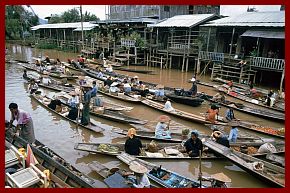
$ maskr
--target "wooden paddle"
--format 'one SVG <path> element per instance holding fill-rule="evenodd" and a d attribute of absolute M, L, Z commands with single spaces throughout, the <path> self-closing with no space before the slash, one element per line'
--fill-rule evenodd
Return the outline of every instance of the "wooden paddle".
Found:
<path fill-rule="evenodd" d="M 76 128 L 78 128 L 79 124 L 80 110 L 80 105 L 82 101 L 82 88 L 80 87 L 81 88 L 80 91 L 79 101 L 78 110 L 77 119 L 77 123 Z"/>
<path fill-rule="evenodd" d="M 201 164 L 201 158 L 202 152 L 203 151 L 199 150 L 199 173 L 200 179 L 199 177 L 200 183 L 200 189 L 202 186 L 202 177 Z"/>

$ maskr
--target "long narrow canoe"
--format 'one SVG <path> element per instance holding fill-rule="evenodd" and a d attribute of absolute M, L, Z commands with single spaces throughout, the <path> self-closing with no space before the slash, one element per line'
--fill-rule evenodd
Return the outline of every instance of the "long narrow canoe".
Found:
<path fill-rule="evenodd" d="M 124 153 L 121 154 L 116 157 L 127 165 L 136 164 L 145 166 L 148 170 L 147 175 L 150 179 L 159 184 L 160 186 L 168 188 L 198 188 L 200 185 L 198 181 L 193 179 L 188 178 L 177 173 L 169 170 L 163 167 L 158 167 L 158 166 L 154 164 L 137 158 L 128 154 Z M 204 184 L 201 188 L 205 188 Z M 164 177 L 167 176 L 166 178 Z"/>
<path fill-rule="evenodd" d="M 149 152 L 148 149 L 149 143 L 145 143 L 147 144 L 143 144 L 142 150 L 140 155 L 136 156 L 141 159 L 176 159 L 180 160 L 189 159 L 189 160 L 194 159 L 199 159 L 199 157 L 189 157 L 187 153 L 184 150 L 181 143 L 162 143 L 157 145 L 157 152 L 153 153 Z M 125 144 L 123 143 L 108 144 L 100 143 L 75 143 L 74 149 L 91 153 L 105 154 L 106 155 L 116 156 L 120 154 L 125 151 Z M 247 148 L 251 150 L 247 152 L 256 157 L 262 157 L 266 158 L 267 153 L 258 153 L 257 147 L 251 146 Z M 219 159 L 222 157 L 218 157 L 211 152 L 204 151 L 201 158 L 205 160 L 210 159 Z M 276 156 L 284 154 L 285 150 L 285 145 L 275 145 L 277 152 L 272 154 Z M 231 148 L 233 148 L 236 152 L 241 150 L 239 146 L 235 146 L 238 144 L 232 144 Z"/>
<path fill-rule="evenodd" d="M 135 98 L 131 96 L 125 95 L 127 94 L 122 93 L 114 94 L 116 93 L 111 93 L 107 90 L 105 90 L 101 88 L 97 91 L 103 94 L 111 97 L 114 98 L 128 102 L 139 103 L 141 102 L 141 100 L 137 98 Z"/>
<path fill-rule="evenodd" d="M 210 124 L 210 122 L 205 120 L 205 117 L 204 117 L 190 113 L 176 109 L 173 111 L 168 111 L 164 109 L 164 105 L 163 105 L 159 103 L 148 99 L 145 99 L 141 101 L 143 104 L 160 111 L 164 112 L 168 114 L 170 114 L 183 119 L 189 120 L 195 122 L 206 124 Z M 216 124 L 222 125 L 226 125 L 226 123 L 223 123 L 219 122 Z"/>
<path fill-rule="evenodd" d="M 171 143 L 182 142 L 187 139 L 189 139 L 187 137 L 185 138 L 179 133 L 171 133 L 171 139 L 164 139 L 155 137 L 155 132 L 149 131 L 138 131 L 136 135 L 138 137 L 144 139 L 160 141 L 169 142 Z M 255 146 L 259 146 L 265 144 L 263 143 L 271 142 L 271 143 L 275 142 L 275 141 L 271 139 L 261 138 L 257 139 L 257 138 L 244 137 L 246 138 L 238 138 L 236 143 L 230 143 L 231 146 L 238 146 L 242 145 Z M 114 132 L 123 135 L 127 135 L 127 132 L 123 130 L 119 129 L 113 129 Z M 200 139 L 204 138 L 206 139 L 210 138 L 210 136 L 204 135 L 200 135 L 199 137 Z M 281 143 L 279 144 L 283 144 L 285 143 Z"/>
<path fill-rule="evenodd" d="M 282 121 L 286 120 L 285 119 L 285 114 L 283 113 L 271 110 L 265 110 L 254 108 L 250 106 L 241 103 L 237 103 L 230 101 L 226 100 L 226 101 L 222 103 L 217 103 L 219 104 L 229 108 L 230 107 L 231 107 L 236 110 L 246 113 L 258 116 L 263 118 L 272 119 Z M 216 103 L 216 102 L 212 100 L 213 97 L 209 95 L 204 94 L 200 94 L 200 97 L 211 102 Z"/>
<path fill-rule="evenodd" d="M 183 96 L 179 96 L 175 94 L 174 95 L 174 91 L 168 91 L 170 92 L 165 92 L 165 96 L 169 98 L 173 101 L 179 103 L 192 106 L 195 107 L 200 106 L 204 100 L 198 97 L 191 97 Z"/>
<path fill-rule="evenodd" d="M 145 70 L 137 69 L 123 68 L 115 68 L 115 70 L 124 71 L 132 72 L 137 73 L 146 74 L 150 74 L 154 72 L 155 71 L 149 70 Z"/>
<path fill-rule="evenodd" d="M 68 163 L 62 158 L 46 146 L 40 142 L 36 140 L 36 146 L 30 146 L 35 156 L 39 163 L 39 164 L 35 165 L 42 171 L 47 168 L 51 173 L 51 179 L 56 182 L 57 182 L 58 186 L 68 188 L 66 187 L 87 188 L 97 188 L 96 184 L 94 180 L 82 173 L 74 167 Z M 23 139 L 14 135 L 16 134 L 7 130 L 5 136 L 7 141 L 13 145 L 18 148 L 27 146 L 27 142 Z"/>
<path fill-rule="evenodd" d="M 97 76 L 98 74 L 98 72 L 91 70 L 90 69 L 85 67 L 86 68 L 82 68 L 79 64 L 76 64 L 79 70 L 84 73 L 93 78 L 103 81 L 105 80 L 105 78 L 101 78 Z"/>
<path fill-rule="evenodd" d="M 75 124 L 80 126 L 84 128 L 92 131 L 98 133 L 102 133 L 103 130 L 104 129 L 96 125 L 91 121 L 90 126 L 86 126 L 82 124 L 77 124 L 77 121 L 75 120 L 70 119 L 62 114 L 59 113 L 54 110 L 53 110 L 47 106 L 44 102 L 44 99 L 51 100 L 48 98 L 44 97 L 40 95 L 30 95 L 32 99 L 36 100 L 38 103 L 48 110 L 54 113 L 71 122 L 75 123 Z M 70 109 L 68 106 L 67 108 L 68 112 Z"/>
<path fill-rule="evenodd" d="M 249 155 L 234 151 L 226 147 L 216 143 L 216 142 L 208 140 L 208 141 L 204 142 L 204 144 L 214 151 L 227 158 L 235 164 L 243 169 L 252 175 L 257 177 L 262 180 L 271 185 L 274 187 L 285 187 L 285 169 L 283 168 L 262 160 L 260 159 L 255 158 Z M 263 165 L 263 167 L 258 167 L 253 163 L 260 163 L 256 165 Z"/>

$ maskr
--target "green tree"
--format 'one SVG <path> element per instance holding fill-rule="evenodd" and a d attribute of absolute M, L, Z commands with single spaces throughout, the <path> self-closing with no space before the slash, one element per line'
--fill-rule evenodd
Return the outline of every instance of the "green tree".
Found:
<path fill-rule="evenodd" d="M 72 9 L 71 9 L 65 12 L 61 15 L 61 17 L 63 21 L 63 22 L 68 23 L 76 22 L 80 22 L 81 20 L 79 11 L 75 8 L 74 8 Z"/>
<path fill-rule="evenodd" d="M 83 20 L 84 22 L 95 21 L 99 21 L 100 20 L 96 15 L 92 14 L 92 15 L 86 11 L 84 15 L 83 13 Z"/>
<path fill-rule="evenodd" d="M 50 18 L 48 23 L 50 24 L 57 23 L 63 23 L 63 21 L 61 17 L 62 16 L 56 15 L 52 15 L 51 18 Z"/>

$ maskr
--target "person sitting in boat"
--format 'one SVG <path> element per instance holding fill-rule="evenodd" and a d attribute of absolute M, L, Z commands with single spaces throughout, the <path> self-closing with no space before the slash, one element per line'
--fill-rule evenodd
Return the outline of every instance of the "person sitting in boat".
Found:
<path fill-rule="evenodd" d="M 122 90 L 118 87 L 120 87 L 120 84 L 116 82 L 113 82 L 110 87 L 109 90 L 110 93 L 118 93 Z"/>
<path fill-rule="evenodd" d="M 49 69 L 47 68 L 46 68 L 44 64 L 40 64 L 39 71 L 41 73 L 42 73 L 47 70 Z"/>
<path fill-rule="evenodd" d="M 218 93 L 213 96 L 212 100 L 215 102 L 217 102 L 224 103 L 226 99 L 224 92 L 220 91 Z"/>
<path fill-rule="evenodd" d="M 51 84 L 52 82 L 51 78 L 48 76 L 48 72 L 45 71 L 41 77 L 41 80 L 42 84 L 47 85 Z"/>
<path fill-rule="evenodd" d="M 124 81 L 124 86 L 123 84 L 124 90 L 125 93 L 130 93 L 132 91 L 131 86 L 127 81 Z"/>
<path fill-rule="evenodd" d="M 78 56 L 78 61 L 79 65 L 83 68 L 84 66 L 84 58 L 82 56 Z"/>
<path fill-rule="evenodd" d="M 111 76 L 109 76 L 104 82 L 104 86 L 109 86 L 110 88 L 111 84 L 115 81 L 113 81 Z"/>
<path fill-rule="evenodd" d="M 35 93 L 38 89 L 38 84 L 34 81 L 36 80 L 32 78 L 30 83 L 28 87 L 28 89 L 30 93 L 31 94 Z"/>
<path fill-rule="evenodd" d="M 186 151 L 190 157 L 198 157 L 199 155 L 199 153 L 200 149 L 202 153 L 203 149 L 203 146 L 202 141 L 198 138 L 199 134 L 200 133 L 196 130 L 193 130 L 191 133 L 191 138 L 189 138 L 184 144 L 184 148 L 185 146 Z"/>
<path fill-rule="evenodd" d="M 155 129 L 155 136 L 156 138 L 165 139 L 171 139 L 171 134 L 169 128 L 170 123 L 171 119 L 167 116 L 166 115 L 162 115 L 158 118 L 158 122 Z M 168 122 L 168 124 L 165 123 Z"/>
<path fill-rule="evenodd" d="M 148 177 L 146 173 L 148 172 L 148 170 L 145 166 L 138 164 L 131 164 L 129 167 L 131 171 L 133 171 L 136 176 L 136 183 L 132 183 L 132 185 L 132 187 L 137 188 L 150 188 L 150 184 L 151 185 Z M 127 181 L 129 183 L 131 183 L 132 182 Z"/>
<path fill-rule="evenodd" d="M 42 65 L 41 64 L 41 63 L 40 59 L 36 59 L 35 61 L 35 65 L 38 66 Z"/>
<path fill-rule="evenodd" d="M 257 91 L 253 86 L 252 84 L 250 87 L 250 94 L 249 92 L 250 97 L 255 98 L 258 96 L 258 92 Z"/>
<path fill-rule="evenodd" d="M 171 103 L 171 100 L 168 98 L 166 98 L 166 102 L 164 106 L 164 110 L 169 111 L 173 111 L 176 110 L 172 107 Z"/>
<path fill-rule="evenodd" d="M 227 82 L 227 86 L 232 89 L 233 85 L 233 80 L 231 80 Z"/>
<path fill-rule="evenodd" d="M 96 81 L 93 81 L 92 84 L 93 87 L 91 91 L 91 97 L 96 97 L 98 89 L 98 87 Z"/>
<path fill-rule="evenodd" d="M 157 89 L 159 90 L 155 91 L 155 97 L 158 98 L 163 98 L 165 95 L 164 86 L 160 84 L 159 83 L 156 87 L 156 89 Z"/>
<path fill-rule="evenodd" d="M 71 60 L 71 64 L 72 64 L 74 68 L 78 68 L 77 63 L 73 60 Z"/>
<path fill-rule="evenodd" d="M 226 121 L 231 122 L 229 121 L 236 120 L 233 109 L 233 106 L 230 106 L 233 105 L 235 104 L 231 104 L 231 105 L 229 105 L 229 107 L 226 112 L 225 115 L 225 117 Z"/>
<path fill-rule="evenodd" d="M 80 76 L 78 77 L 79 79 L 79 85 L 81 86 L 86 84 L 86 81 L 84 76 Z"/>
<path fill-rule="evenodd" d="M 103 74 L 100 68 L 98 71 L 97 77 L 102 79 L 104 75 Z"/>
<path fill-rule="evenodd" d="M 73 91 L 68 94 L 72 97 L 70 99 L 69 97 L 67 104 L 68 102 L 68 105 L 72 108 L 78 108 L 79 102 L 79 98 L 76 93 L 77 92 Z"/>
<path fill-rule="evenodd" d="M 209 111 L 206 112 L 205 120 L 210 122 L 214 124 L 216 122 L 219 110 L 218 106 L 217 106 L 215 104 L 211 105 L 211 108 L 207 110 Z"/>
<path fill-rule="evenodd" d="M 105 70 L 106 72 L 111 73 L 113 72 L 113 69 L 111 64 L 108 64 L 108 66 Z"/>
<path fill-rule="evenodd" d="M 230 141 L 228 142 L 236 143 L 238 136 L 238 127 L 237 129 L 238 124 L 234 122 L 232 122 L 229 124 L 231 127 L 231 128 L 228 139 Z"/>
<path fill-rule="evenodd" d="M 61 62 L 59 58 L 56 59 L 56 64 L 59 65 L 61 64 Z"/>
<path fill-rule="evenodd" d="M 139 78 L 139 77 L 135 75 L 133 78 L 133 82 L 134 80 L 133 85 L 139 86 L 140 85 Z"/>
<path fill-rule="evenodd" d="M 46 56 L 44 60 L 44 62 L 49 63 L 50 63 L 50 59 L 49 56 Z"/>
<path fill-rule="evenodd" d="M 206 181 L 210 181 L 211 183 L 211 188 L 227 188 L 229 187 L 225 184 L 227 183 L 231 183 L 231 179 L 223 173 L 218 173 L 213 175 L 212 175 L 209 177 L 203 176 L 199 174 L 199 180 Z"/>
<path fill-rule="evenodd" d="M 218 129 L 214 129 L 212 134 L 211 135 L 212 139 L 219 144 L 220 144 L 229 148 L 230 148 L 230 146 L 228 138 L 221 133 Z"/>
<path fill-rule="evenodd" d="M 141 141 L 140 139 L 136 137 L 136 130 L 133 128 L 131 128 L 129 129 L 127 134 L 128 138 L 125 143 L 125 152 L 131 155 L 139 155 L 141 151 L 142 145 Z"/>
<path fill-rule="evenodd" d="M 28 80 L 30 79 L 27 74 L 27 70 L 25 69 L 24 68 L 23 75 L 23 79 Z"/>
<path fill-rule="evenodd" d="M 50 104 L 48 104 L 48 107 L 57 112 L 60 113 L 62 112 L 62 104 L 60 100 L 57 98 L 59 97 L 53 96 L 53 98 L 50 102 Z"/>

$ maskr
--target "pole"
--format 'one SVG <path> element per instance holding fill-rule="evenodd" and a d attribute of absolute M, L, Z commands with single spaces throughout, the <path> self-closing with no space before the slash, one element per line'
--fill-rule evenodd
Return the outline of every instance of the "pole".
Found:
<path fill-rule="evenodd" d="M 199 174 L 200 186 L 201 189 L 202 185 L 202 177 L 201 164 L 201 156 L 202 152 L 203 151 L 199 150 Z"/>
<path fill-rule="evenodd" d="M 82 5 L 80 5 L 80 9 L 81 21 L 81 25 L 82 39 L 82 48 L 84 51 L 84 39 L 83 26 L 83 20 L 82 9 Z"/>
<path fill-rule="evenodd" d="M 233 46 L 233 42 L 235 30 L 235 28 L 233 28 L 231 40 L 230 50 L 229 55 L 231 55 Z"/>
<path fill-rule="evenodd" d="M 79 123 L 80 111 L 80 105 L 82 101 L 82 88 L 80 85 L 80 94 L 79 101 L 78 112 L 77 119 L 77 123 L 76 127 L 78 128 Z"/>

